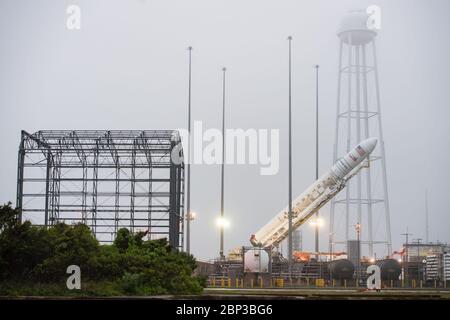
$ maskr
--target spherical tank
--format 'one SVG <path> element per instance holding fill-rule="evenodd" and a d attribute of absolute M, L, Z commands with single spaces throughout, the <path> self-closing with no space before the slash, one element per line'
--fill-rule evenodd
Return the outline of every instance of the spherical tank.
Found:
<path fill-rule="evenodd" d="M 354 270 L 355 269 L 353 264 L 350 260 L 346 259 L 338 259 L 340 260 L 335 260 L 329 263 L 328 267 L 332 278 L 340 280 L 341 279 L 351 279 L 353 278 Z"/>
<path fill-rule="evenodd" d="M 376 32 L 372 30 L 367 27 L 369 16 L 365 11 L 351 11 L 347 13 L 341 21 L 338 30 L 338 35 L 343 42 L 347 44 L 351 43 L 351 45 L 361 45 L 369 43 L 376 36 Z"/>
<path fill-rule="evenodd" d="M 399 262 L 397 260 L 393 259 L 384 259 L 386 260 L 381 260 L 376 263 L 380 268 L 381 274 L 381 279 L 384 280 L 398 280 L 401 273 L 401 266 Z"/>

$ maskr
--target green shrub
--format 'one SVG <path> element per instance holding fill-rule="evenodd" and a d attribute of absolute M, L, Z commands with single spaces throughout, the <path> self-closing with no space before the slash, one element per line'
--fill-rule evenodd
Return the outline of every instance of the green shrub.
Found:
<path fill-rule="evenodd" d="M 49 295 L 55 294 L 86 295 L 110 295 L 131 294 L 135 295 L 170 294 L 199 294 L 206 283 L 204 279 L 191 276 L 197 265 L 194 257 L 170 247 L 166 239 L 143 241 L 144 232 L 132 233 L 126 229 L 119 229 L 113 245 L 100 245 L 86 225 L 80 224 L 69 226 L 61 223 L 47 228 L 34 226 L 29 222 L 19 223 L 17 219 L 18 210 L 12 209 L 10 203 L 0 207 L 0 293 L 8 293 L 14 295 L 35 293 Z M 81 271 L 82 291 L 66 290 L 66 270 L 69 265 L 78 265 Z"/>
<path fill-rule="evenodd" d="M 134 273 L 134 274 L 129 273 L 125 273 L 120 282 L 121 289 L 127 294 L 132 295 L 136 295 L 142 291 L 143 285 L 143 275 Z"/>

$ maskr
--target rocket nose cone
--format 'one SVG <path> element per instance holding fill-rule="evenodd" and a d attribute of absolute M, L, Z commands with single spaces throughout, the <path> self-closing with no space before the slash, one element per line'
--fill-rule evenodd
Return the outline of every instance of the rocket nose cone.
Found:
<path fill-rule="evenodd" d="M 377 138 L 371 137 L 373 138 L 370 138 L 361 142 L 360 145 L 366 152 L 370 154 L 374 149 L 377 143 Z"/>

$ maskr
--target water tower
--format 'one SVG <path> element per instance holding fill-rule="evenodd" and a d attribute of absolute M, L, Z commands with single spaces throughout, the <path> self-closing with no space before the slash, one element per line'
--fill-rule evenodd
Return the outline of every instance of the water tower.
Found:
<path fill-rule="evenodd" d="M 347 186 L 346 189 L 331 202 L 330 217 L 330 251 L 336 251 L 336 247 L 342 246 L 346 250 L 348 241 L 356 238 L 355 226 L 359 223 L 362 254 L 374 257 L 375 253 L 374 245 L 379 251 L 379 246 L 383 246 L 378 256 L 391 253 L 391 241 L 390 218 L 384 142 L 381 118 L 380 98 L 375 41 L 377 34 L 376 30 L 368 26 L 369 15 L 364 11 L 351 11 L 342 20 L 337 34 L 339 39 L 339 58 L 337 108 L 334 149 L 334 162 L 354 145 L 365 139 L 374 136 L 378 137 L 379 145 L 369 159 L 370 167 L 361 171 Z"/>

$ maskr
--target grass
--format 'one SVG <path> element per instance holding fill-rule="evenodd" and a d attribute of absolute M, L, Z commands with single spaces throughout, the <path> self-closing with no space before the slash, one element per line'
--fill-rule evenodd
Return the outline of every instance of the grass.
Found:
<path fill-rule="evenodd" d="M 68 290 L 65 283 L 26 283 L 8 282 L 0 284 L 0 295 L 13 297 L 24 296 L 63 296 L 84 297 L 99 296 L 97 297 L 116 296 L 120 296 L 124 294 L 121 289 L 118 283 L 105 281 L 103 282 L 84 282 L 80 290 Z"/>

